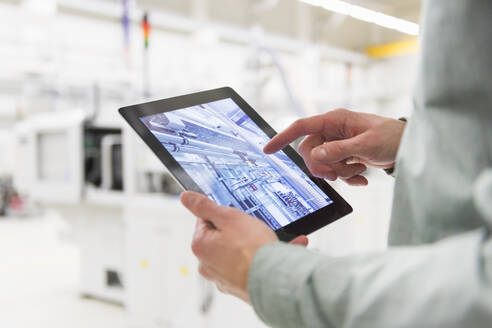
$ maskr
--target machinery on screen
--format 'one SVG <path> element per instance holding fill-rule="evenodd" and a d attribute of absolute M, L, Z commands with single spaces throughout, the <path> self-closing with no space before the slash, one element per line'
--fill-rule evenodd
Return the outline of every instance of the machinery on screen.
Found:
<path fill-rule="evenodd" d="M 235 207 L 263 221 L 274 231 L 333 202 L 285 153 L 281 152 L 271 155 L 265 155 L 261 149 L 270 139 L 231 98 L 218 101 L 140 118 L 153 134 L 182 167 L 185 171 L 208 196 L 220 205 Z"/>

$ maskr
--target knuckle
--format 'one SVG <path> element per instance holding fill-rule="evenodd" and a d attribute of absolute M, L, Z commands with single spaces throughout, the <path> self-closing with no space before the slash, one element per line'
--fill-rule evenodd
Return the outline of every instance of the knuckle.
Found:
<path fill-rule="evenodd" d="M 194 238 L 191 244 L 191 249 L 194 255 L 198 257 L 200 257 L 202 253 L 202 246 L 200 240 L 196 238 Z"/>
<path fill-rule="evenodd" d="M 346 179 L 352 176 L 351 168 L 347 165 L 346 165 L 341 164 L 337 165 L 335 170 L 338 176 L 339 176 L 342 178 Z"/>
<path fill-rule="evenodd" d="M 302 119 L 298 119 L 293 122 L 291 126 L 292 127 L 296 129 L 302 128 L 304 126 L 305 120 L 305 119 L 300 118 Z"/>
<path fill-rule="evenodd" d="M 198 266 L 198 271 L 200 275 L 206 278 L 208 277 L 208 273 L 204 265 L 200 263 L 199 268 Z"/>
<path fill-rule="evenodd" d="M 349 179 L 352 175 L 340 169 L 341 170 L 337 170 L 337 174 L 340 178 L 345 179 Z"/>
<path fill-rule="evenodd" d="M 350 141 L 350 146 L 354 149 L 361 149 L 362 145 L 362 143 L 360 139 L 361 138 L 352 138 L 351 143 Z"/>
<path fill-rule="evenodd" d="M 367 171 L 367 166 L 363 164 L 359 163 L 360 164 L 355 164 L 357 167 L 358 174 L 361 174 Z"/>
<path fill-rule="evenodd" d="M 348 179 L 352 178 L 361 173 L 361 171 L 360 167 L 356 166 L 351 166 L 349 165 L 344 168 L 343 169 L 341 174 L 340 175 Z"/>
<path fill-rule="evenodd" d="M 299 146 L 298 151 L 299 153 L 305 160 L 310 158 L 310 152 L 306 144 L 305 143 L 301 143 Z"/>
<path fill-rule="evenodd" d="M 324 176 L 324 178 L 326 178 L 330 180 L 335 180 L 339 177 L 337 173 L 334 171 L 328 171 Z"/>
<path fill-rule="evenodd" d="M 306 148 L 305 139 L 299 144 L 298 148 L 298 152 L 303 156 L 304 156 Z"/>
<path fill-rule="evenodd" d="M 223 288 L 225 287 L 221 284 L 216 284 L 217 289 L 222 293 L 226 294 L 224 293 L 226 293 L 226 288 Z"/>
<path fill-rule="evenodd" d="M 318 177 L 320 176 L 322 172 L 321 171 L 318 167 L 312 167 L 312 166 L 310 167 L 308 166 L 309 169 L 313 175 Z"/>
<path fill-rule="evenodd" d="M 346 114 L 350 112 L 350 111 L 344 108 L 337 108 L 332 111 L 340 114 Z"/>
<path fill-rule="evenodd" d="M 314 168 L 310 169 L 311 173 L 315 176 L 321 178 L 336 179 L 337 175 L 337 173 L 329 169 L 329 167 L 321 168 L 323 167 L 312 167 Z"/>

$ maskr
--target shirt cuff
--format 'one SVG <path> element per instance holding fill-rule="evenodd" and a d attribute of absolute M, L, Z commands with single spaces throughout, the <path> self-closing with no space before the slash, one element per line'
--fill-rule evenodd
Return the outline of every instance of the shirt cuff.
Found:
<path fill-rule="evenodd" d="M 251 303 L 255 311 L 262 321 L 273 327 L 300 327 L 303 321 L 302 319 L 305 313 L 300 313 L 297 304 L 301 292 L 301 288 L 310 277 L 314 268 L 322 259 L 322 255 L 312 252 L 301 246 L 287 244 L 283 242 L 276 242 L 264 246 L 258 250 L 254 258 L 250 269 L 248 281 L 248 290 Z"/>

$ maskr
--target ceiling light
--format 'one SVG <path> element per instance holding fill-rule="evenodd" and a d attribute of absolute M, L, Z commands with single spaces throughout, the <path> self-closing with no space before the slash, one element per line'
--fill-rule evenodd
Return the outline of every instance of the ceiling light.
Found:
<path fill-rule="evenodd" d="M 298 0 L 304 3 L 315 6 L 321 7 L 327 10 L 352 17 L 363 21 L 373 23 L 380 26 L 398 31 L 406 34 L 415 35 L 419 35 L 419 25 L 409 21 L 375 11 L 359 6 L 351 4 L 345 1 L 337 0 Z"/>
<path fill-rule="evenodd" d="M 23 0 L 21 4 L 22 4 L 22 8 L 26 10 L 28 12 L 45 16 L 52 16 L 56 14 L 57 10 L 57 0 L 46 0 L 42 1 L 36 0 Z"/>

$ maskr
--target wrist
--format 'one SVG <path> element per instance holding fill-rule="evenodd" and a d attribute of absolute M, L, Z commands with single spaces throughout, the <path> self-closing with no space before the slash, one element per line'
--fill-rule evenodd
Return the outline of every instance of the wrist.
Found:
<path fill-rule="evenodd" d="M 391 175 L 393 176 L 395 172 L 396 166 L 396 157 L 394 162 L 391 167 L 387 168 L 383 168 L 386 174 Z M 401 143 L 401 139 L 403 135 L 403 132 L 407 122 L 407 118 L 405 117 L 400 117 L 398 120 L 402 122 L 402 131 L 400 137 L 399 143 L 398 144 L 398 148 Z"/>

